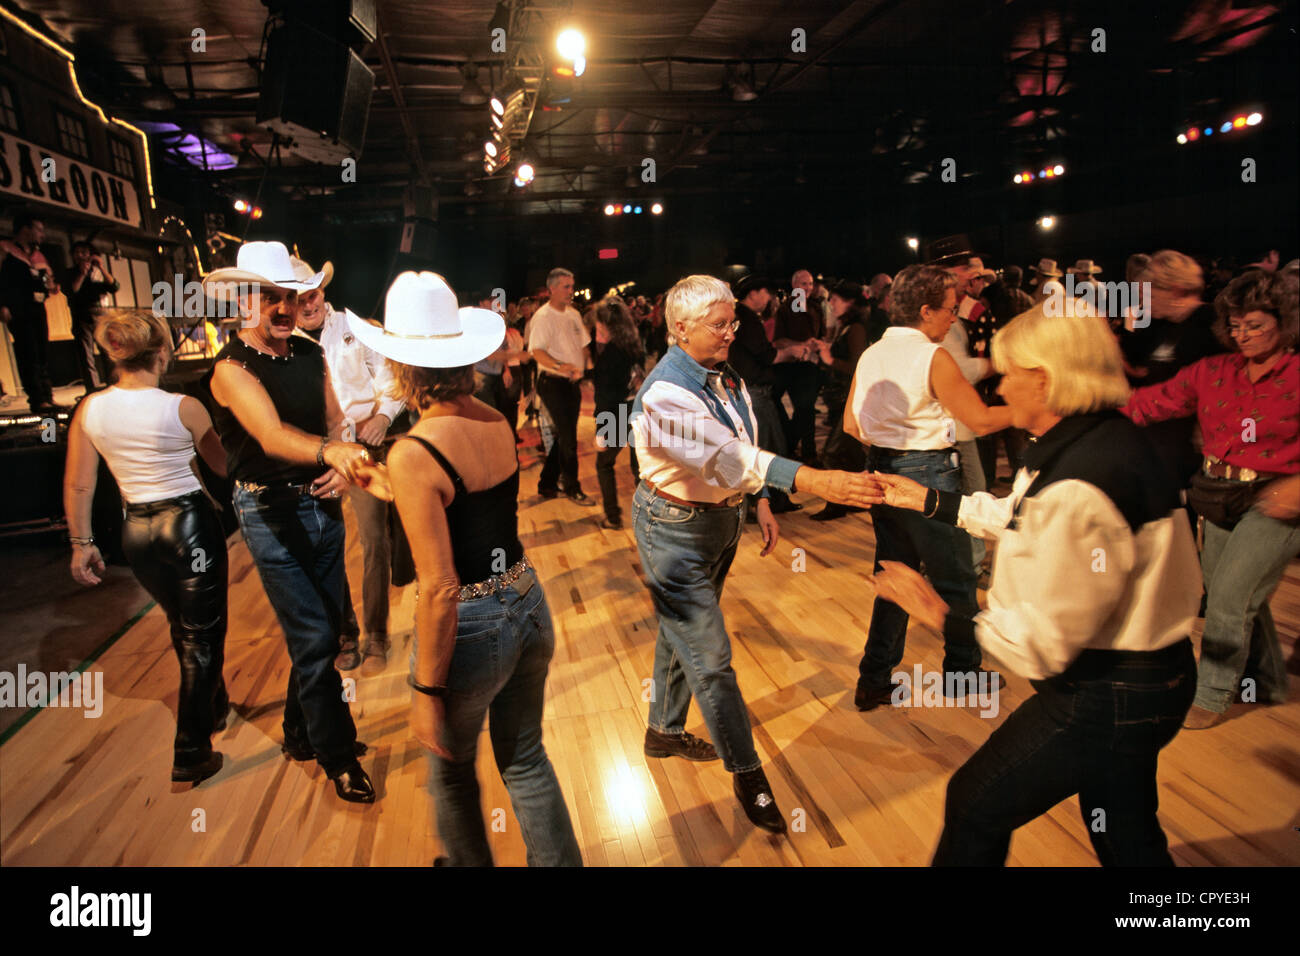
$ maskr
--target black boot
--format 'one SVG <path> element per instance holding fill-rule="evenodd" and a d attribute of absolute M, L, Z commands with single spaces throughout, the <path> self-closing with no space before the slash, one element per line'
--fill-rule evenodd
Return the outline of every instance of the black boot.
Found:
<path fill-rule="evenodd" d="M 776 805 L 771 789 L 763 770 L 759 769 L 733 775 L 733 790 L 741 804 L 749 820 L 758 827 L 776 833 L 785 833 L 786 824 L 783 816 Z"/>

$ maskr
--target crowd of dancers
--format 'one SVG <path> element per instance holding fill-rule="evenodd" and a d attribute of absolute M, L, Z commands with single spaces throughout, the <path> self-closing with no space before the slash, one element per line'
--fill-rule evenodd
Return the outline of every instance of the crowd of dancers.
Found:
<path fill-rule="evenodd" d="M 646 757 L 720 761 L 749 820 L 772 833 L 787 828 L 760 761 L 732 662 L 720 595 L 747 522 L 755 522 L 770 555 L 795 492 L 825 500 L 821 522 L 869 509 L 876 539 L 874 604 L 853 702 L 864 712 L 892 702 L 911 616 L 943 635 L 944 692 L 952 698 L 1004 680 L 985 660 L 1031 681 L 1035 691 L 950 779 L 935 864 L 1001 864 L 1014 830 L 1076 793 L 1086 822 L 1101 808 L 1109 825 L 1087 830 L 1103 864 L 1172 864 L 1156 813 L 1158 752 L 1183 728 L 1211 728 L 1234 701 L 1284 702 L 1287 671 L 1267 602 L 1300 545 L 1300 393 L 1296 264 L 1255 263 L 1208 296 L 1201 265 L 1169 249 L 1130 259 L 1127 276 L 1148 294 L 1123 306 L 1092 260 L 1077 261 L 1063 284 L 1055 261 L 1041 259 L 1030 291 L 1013 265 L 994 273 L 962 235 L 933 243 L 926 262 L 861 284 L 795 272 L 785 299 L 771 279 L 687 276 L 654 301 L 609 296 L 575 309 L 573 273 L 553 269 L 545 293 L 498 310 L 490 294 L 457 297 L 438 274 L 403 272 L 388 289 L 383 324 L 333 309 L 323 295 L 334 268 L 313 269 L 276 241 L 243 244 L 236 264 L 204 278 L 211 295 L 235 300 L 244 319 L 212 364 L 209 405 L 158 388 L 173 348 L 166 318 L 118 310 L 101 315 L 94 335 L 114 364 L 115 383 L 83 400 L 71 426 L 65 497 L 75 578 L 94 585 L 105 569 L 89 521 L 99 459 L 114 473 L 125 504 L 124 550 L 138 578 L 167 614 L 181 672 L 172 779 L 199 782 L 222 769 L 210 735 L 225 726 L 230 705 L 222 677 L 226 616 L 226 541 L 194 460 L 233 481 L 234 510 L 292 660 L 283 721 L 285 755 L 318 762 L 344 801 L 375 800 L 339 670 L 381 673 L 388 659 L 388 587 L 414 577 L 417 592 L 410 728 L 427 751 L 437 828 L 451 866 L 492 863 L 473 764 L 483 719 L 533 865 L 581 865 L 578 842 L 541 734 L 545 684 L 556 641 L 543 587 L 518 537 L 521 422 L 539 421 L 544 453 L 538 495 L 594 506 L 578 480 L 578 429 L 584 378 L 593 379 L 603 527 L 623 527 L 614 463 L 626 445 L 636 486 L 629 514 L 659 626 L 644 748 Z M 344 569 L 343 495 L 351 499 L 364 556 L 361 634 Z M 1009 494 L 995 495 L 1000 444 L 1013 470 Z M 820 451 L 814 436 L 819 395 L 832 427 Z M 711 739 L 685 731 L 693 699 Z M 1198 662 L 1189 636 L 1200 612 L 1206 617 Z"/>

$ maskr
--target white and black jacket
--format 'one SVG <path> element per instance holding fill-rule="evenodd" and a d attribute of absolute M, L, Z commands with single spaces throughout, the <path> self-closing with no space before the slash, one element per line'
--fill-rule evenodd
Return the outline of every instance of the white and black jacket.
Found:
<path fill-rule="evenodd" d="M 1189 636 L 1201 596 L 1201 571 L 1190 524 L 1180 505 L 1179 487 L 1138 427 L 1115 411 L 1066 417 L 1027 447 L 1025 465 L 1017 475 L 1011 496 L 1001 499 L 985 492 L 967 496 L 941 492 L 937 517 L 999 544 L 987 608 L 973 619 L 948 614 L 944 633 L 973 634 L 983 649 L 1015 673 L 1034 680 L 1062 673 L 1083 650 L 1159 651 Z"/>

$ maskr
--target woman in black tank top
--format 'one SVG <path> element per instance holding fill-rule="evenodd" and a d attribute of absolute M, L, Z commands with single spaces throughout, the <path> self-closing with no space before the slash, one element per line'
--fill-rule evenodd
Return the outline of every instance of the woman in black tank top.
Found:
<path fill-rule="evenodd" d="M 445 864 L 459 866 L 492 866 L 475 773 L 476 744 L 486 714 L 497 762 L 524 837 L 529 866 L 581 865 L 582 860 L 567 808 L 543 744 L 541 724 L 546 677 L 556 641 L 543 588 L 526 559 L 517 532 L 518 469 L 513 430 L 501 414 L 474 397 L 473 363 L 496 350 L 504 337 L 504 323 L 493 311 L 456 307 L 454 295 L 439 276 L 405 272 L 388 292 L 385 331 L 349 314 L 351 329 L 366 345 L 389 357 L 398 397 L 421 414 L 407 437 L 395 443 L 388 457 L 389 478 L 417 571 L 416 648 L 412 677 L 412 729 L 431 759 L 429 782 L 439 834 L 448 854 Z"/>

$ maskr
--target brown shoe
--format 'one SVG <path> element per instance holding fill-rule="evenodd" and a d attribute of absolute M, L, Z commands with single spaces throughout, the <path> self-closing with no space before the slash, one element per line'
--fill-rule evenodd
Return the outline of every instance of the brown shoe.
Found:
<path fill-rule="evenodd" d="M 358 650 L 358 644 L 356 640 L 344 639 L 341 643 L 340 653 L 336 656 L 335 665 L 339 670 L 348 671 L 355 669 L 360 666 L 361 660 Z"/>
<path fill-rule="evenodd" d="M 372 637 L 367 639 L 363 654 L 363 659 L 361 665 L 361 674 L 366 677 L 375 676 L 383 673 L 386 668 L 389 645 L 387 637 Z"/>
<path fill-rule="evenodd" d="M 1224 715 L 1199 706 L 1193 705 L 1190 709 L 1182 725 L 1184 729 L 1193 730 L 1209 729 L 1221 721 Z"/>

